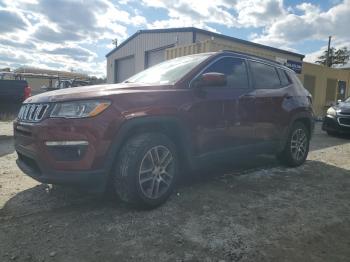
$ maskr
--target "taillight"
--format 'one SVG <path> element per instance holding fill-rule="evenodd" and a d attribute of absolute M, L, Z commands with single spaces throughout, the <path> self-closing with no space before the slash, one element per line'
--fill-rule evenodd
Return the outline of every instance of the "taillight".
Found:
<path fill-rule="evenodd" d="M 25 100 L 31 96 L 31 87 L 27 86 L 26 86 L 24 90 L 24 100 Z"/>

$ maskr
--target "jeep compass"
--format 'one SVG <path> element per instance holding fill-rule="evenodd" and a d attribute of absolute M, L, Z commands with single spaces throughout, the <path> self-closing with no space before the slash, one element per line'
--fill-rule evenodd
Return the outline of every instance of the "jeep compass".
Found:
<path fill-rule="evenodd" d="M 119 84 L 87 86 L 48 92 L 28 98 L 24 103 L 14 123 L 15 147 L 18 154 L 17 164 L 24 173 L 43 183 L 85 186 L 91 190 L 101 192 L 108 187 L 113 189 L 123 201 L 148 207 L 155 207 L 163 203 L 170 195 L 183 168 L 195 169 L 205 163 L 215 165 L 216 161 L 228 157 L 232 159 L 243 154 L 274 154 L 281 163 L 291 166 L 300 166 L 308 156 L 310 138 L 314 128 L 311 96 L 292 70 L 276 62 L 249 55 L 229 51 L 212 52 L 181 57 L 163 62 L 137 74 Z"/>

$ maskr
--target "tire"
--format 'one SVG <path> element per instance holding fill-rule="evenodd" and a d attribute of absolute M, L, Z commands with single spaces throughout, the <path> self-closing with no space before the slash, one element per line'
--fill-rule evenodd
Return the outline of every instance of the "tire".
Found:
<path fill-rule="evenodd" d="M 176 148 L 172 141 L 166 136 L 160 133 L 145 133 L 133 137 L 128 140 L 122 148 L 119 154 L 114 170 L 114 179 L 113 184 L 116 192 L 120 199 L 137 207 L 148 208 L 154 208 L 164 203 L 169 198 L 175 186 L 178 175 L 179 166 Z"/>
<path fill-rule="evenodd" d="M 283 151 L 277 155 L 277 159 L 283 164 L 292 167 L 300 166 L 305 162 L 309 151 L 310 133 L 304 124 L 300 122 L 297 122 L 293 124 L 288 136 L 286 145 Z"/>

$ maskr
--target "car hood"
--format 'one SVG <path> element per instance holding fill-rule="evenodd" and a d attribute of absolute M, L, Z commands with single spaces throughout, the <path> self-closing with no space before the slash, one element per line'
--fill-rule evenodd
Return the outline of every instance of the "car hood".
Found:
<path fill-rule="evenodd" d="M 337 111 L 342 112 L 350 113 L 350 102 L 341 102 L 337 105 L 333 107 L 337 110 Z"/>
<path fill-rule="evenodd" d="M 64 89 L 52 91 L 47 92 L 33 96 L 27 99 L 24 103 L 45 103 L 66 101 L 81 100 L 85 99 L 102 98 L 108 98 L 108 96 L 122 94 L 140 92 L 153 92 L 161 90 L 168 90 L 174 87 L 171 85 L 145 85 L 133 83 L 122 83 L 118 84 L 99 85 L 89 86 L 84 86 Z"/>

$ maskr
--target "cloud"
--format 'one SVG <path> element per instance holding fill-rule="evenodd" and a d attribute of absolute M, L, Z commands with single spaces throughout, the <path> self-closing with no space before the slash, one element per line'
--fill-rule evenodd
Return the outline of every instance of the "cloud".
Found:
<path fill-rule="evenodd" d="M 1 57 L 0 66 L 14 66 L 27 65 L 43 67 L 55 67 L 55 69 L 65 69 L 74 68 L 79 71 L 85 71 L 95 75 L 105 75 L 105 59 L 104 54 L 108 52 L 105 41 L 110 42 L 113 38 L 118 38 L 119 42 L 127 38 L 127 26 L 144 26 L 148 21 L 136 10 L 129 12 L 122 9 L 119 4 L 110 0 L 53 0 L 0 0 L 0 53 Z M 104 47 L 102 52 L 97 49 L 100 45 Z"/>
<path fill-rule="evenodd" d="M 46 53 L 57 55 L 61 55 L 72 58 L 73 59 L 77 61 L 88 61 L 97 56 L 96 55 L 96 54 L 92 52 L 87 49 L 77 46 L 75 47 L 59 47 L 52 50 L 45 51 L 48 52 Z"/>
<path fill-rule="evenodd" d="M 8 39 L 4 39 L 0 38 L 0 46 L 9 46 L 17 48 L 21 48 L 30 49 L 36 48 L 36 46 L 31 42 L 23 42 L 15 41 Z"/>
<path fill-rule="evenodd" d="M 350 23 L 350 0 L 332 0 L 332 7 L 326 10 L 321 6 L 316 5 L 307 0 L 287 6 L 284 0 L 218 0 L 214 1 L 196 0 L 83 0 L 0 0 L 0 67 L 7 66 L 13 67 L 26 65 L 66 70 L 73 68 L 78 71 L 88 72 L 97 75 L 105 75 L 105 54 L 112 48 L 111 40 L 117 38 L 119 44 L 138 29 L 151 28 L 161 28 L 193 26 L 217 32 L 221 30 L 236 32 L 248 32 L 248 38 L 256 42 L 302 53 L 305 51 L 299 47 L 310 40 L 316 42 L 322 40 L 318 47 L 327 41 L 328 35 L 333 35 L 333 43 L 335 47 L 350 46 L 350 35 L 348 27 Z M 319 53 L 313 52 L 305 58 L 312 59 Z M 153 14 L 146 18 L 143 13 Z"/>
<path fill-rule="evenodd" d="M 72 32 L 71 30 L 64 30 L 56 31 L 51 28 L 47 26 L 43 25 L 43 26 L 38 27 L 34 34 L 33 33 L 33 37 L 37 40 L 55 43 L 62 43 L 66 41 L 78 41 L 84 39 L 83 35 L 76 32 Z"/>
<path fill-rule="evenodd" d="M 345 1 L 331 8 L 327 11 L 321 11 L 319 7 L 309 3 L 304 3 L 295 7 L 303 13 L 300 15 L 290 13 L 276 21 L 266 28 L 263 34 L 256 36 L 253 40 L 258 43 L 277 45 L 289 45 L 306 40 L 326 40 L 330 34 L 341 40 L 346 41 L 344 40 L 350 41 L 350 32 L 348 26 L 350 23 L 350 0 L 345 0 Z"/>
<path fill-rule="evenodd" d="M 286 10 L 284 9 L 282 0 L 262 0 L 258 1 L 252 0 L 247 0 L 243 1 L 239 1 L 235 6 L 235 9 L 238 14 L 237 20 L 241 27 L 253 27 L 257 28 L 266 26 L 279 19 L 286 14 Z"/>
<path fill-rule="evenodd" d="M 167 10 L 169 18 L 162 20 L 157 20 L 149 25 L 150 28 L 161 26 L 165 27 L 180 22 L 180 25 L 187 26 L 198 26 L 208 28 L 208 24 L 212 24 L 223 25 L 229 28 L 235 27 L 237 28 L 248 27 L 252 27 L 256 28 L 263 27 L 277 20 L 287 13 L 283 6 L 283 0 L 262 0 L 258 1 L 254 0 L 224 0 L 210 1 L 194 0 L 190 1 L 184 0 L 142 0 L 142 2 L 145 6 Z"/>
<path fill-rule="evenodd" d="M 150 7 L 163 9 L 167 10 L 169 18 L 162 20 L 157 20 L 147 26 L 150 28 L 161 27 L 168 27 L 177 24 L 176 27 L 183 26 L 194 26 L 204 28 L 208 28 L 210 23 L 221 25 L 225 25 L 227 27 L 231 27 L 238 26 L 237 22 L 233 14 L 233 5 L 228 3 L 229 1 L 225 0 L 209 1 L 195 0 L 191 1 L 183 0 L 142 0 L 143 5 Z"/>
<path fill-rule="evenodd" d="M 6 10 L 2 9 L 4 10 L 0 10 L 0 33 L 13 32 L 14 30 L 21 29 L 25 29 L 27 26 L 27 24 L 21 16 L 15 12 L 10 11 Z"/>

